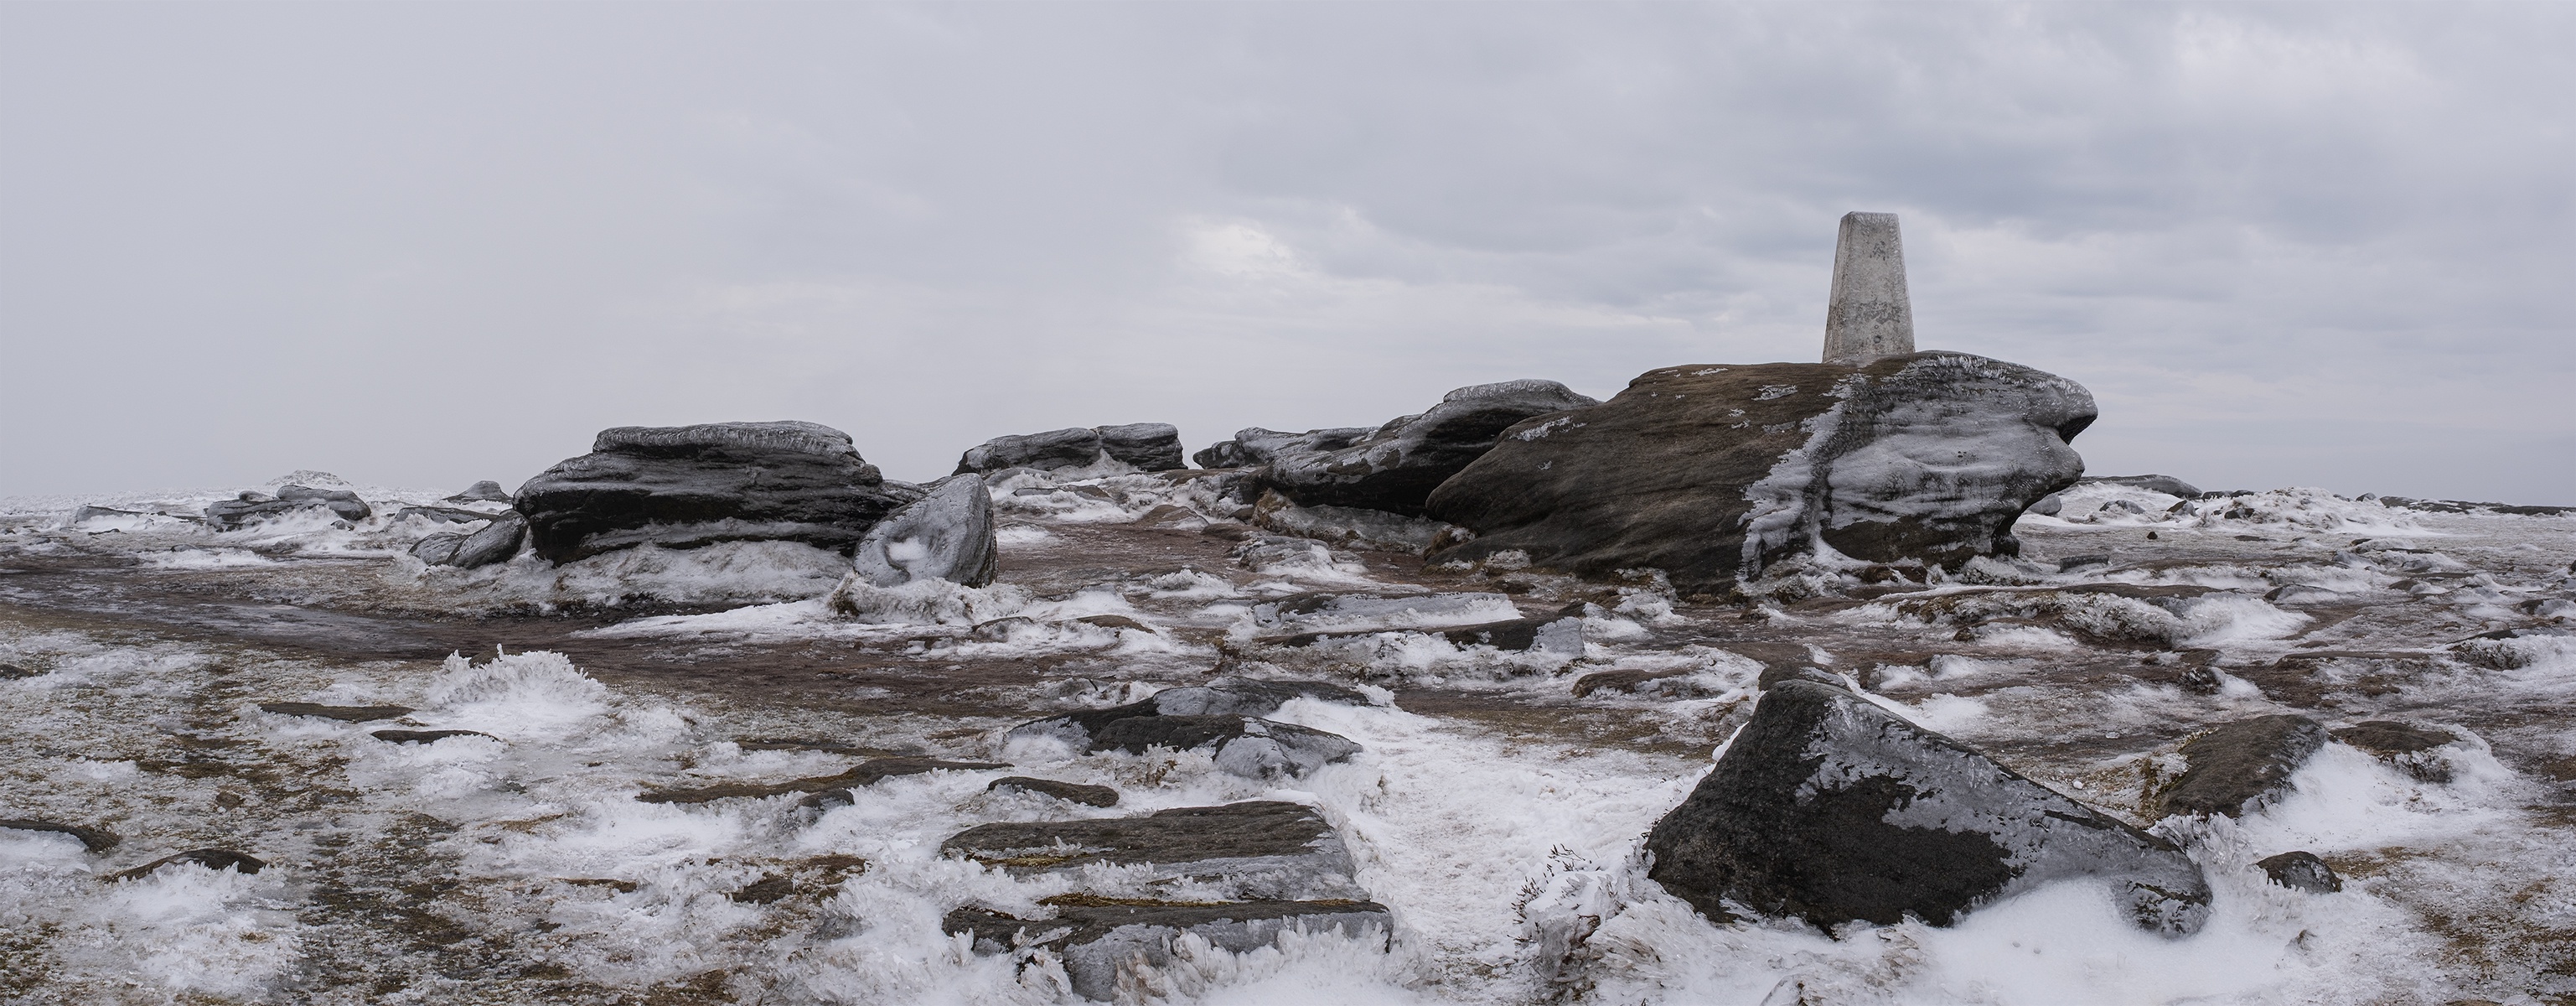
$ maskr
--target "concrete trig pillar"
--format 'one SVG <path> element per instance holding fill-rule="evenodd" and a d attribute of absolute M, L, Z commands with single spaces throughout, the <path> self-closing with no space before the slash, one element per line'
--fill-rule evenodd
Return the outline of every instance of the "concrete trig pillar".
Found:
<path fill-rule="evenodd" d="M 1882 357 L 1915 352 L 1914 336 L 1897 216 L 1891 213 L 1851 212 L 1842 217 L 1837 241 L 1823 355 L 1824 362 L 1860 365 Z"/>

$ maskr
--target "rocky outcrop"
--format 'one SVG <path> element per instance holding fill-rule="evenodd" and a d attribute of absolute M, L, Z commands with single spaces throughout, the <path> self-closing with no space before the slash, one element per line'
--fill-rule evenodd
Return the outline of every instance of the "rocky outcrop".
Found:
<path fill-rule="evenodd" d="M 1716 592 L 1783 559 L 1823 547 L 1878 564 L 1919 561 L 1955 567 L 1976 556 L 2017 554 L 2010 527 L 2026 506 L 2076 481 L 2083 463 L 2067 443 L 2095 418 L 2092 395 L 2071 381 L 2018 365 L 1958 353 L 1928 352 L 1889 357 L 1865 365 L 1801 364 L 1671 367 L 1648 372 L 1607 403 L 1576 413 L 1525 421 L 1429 496 L 1425 514 L 1475 531 L 1475 540 L 1432 556 L 1437 561 L 1474 561 L 1516 551 L 1541 568 L 1603 576 L 1625 569 L 1659 569 L 1684 591 Z"/>
<path fill-rule="evenodd" d="M 1427 412 L 1392 420 L 1366 435 L 1335 449 L 1296 449 L 1283 444 L 1269 448 L 1267 482 L 1287 498 L 1303 506 L 1347 507 L 1419 516 L 1432 490 L 1492 449 L 1505 429 L 1530 418 L 1598 405 L 1597 400 L 1576 393 L 1551 380 L 1517 380 L 1455 389 Z"/>
<path fill-rule="evenodd" d="M 445 498 L 443 502 L 458 503 L 485 502 L 508 502 L 513 497 L 495 481 L 483 480 L 474 483 L 466 489 Z"/>
<path fill-rule="evenodd" d="M 438 534 L 425 537 L 409 551 L 426 564 L 476 568 L 507 561 L 518 554 L 526 536 L 529 523 L 517 510 L 508 510 L 496 515 L 480 515 L 491 523 L 469 534 Z"/>
<path fill-rule="evenodd" d="M 1071 428 L 1032 434 L 997 437 L 964 453 L 955 472 L 987 474 L 1015 467 L 1049 470 L 1089 467 L 1106 461 L 1122 463 L 1146 472 L 1184 469 L 1183 452 L 1176 427 L 1159 423 L 1139 423 L 1088 428 Z"/>
<path fill-rule="evenodd" d="M 2238 816 L 2258 809 L 2289 789 L 2291 775 L 2329 739 L 2322 725 L 2304 716 L 2284 714 L 2258 717 L 2222 725 L 2185 743 L 2178 752 L 2186 759 L 2186 770 L 2157 798 L 2158 817 L 2182 814 Z"/>
<path fill-rule="evenodd" d="M 2196 930 L 2205 917 L 2211 892 L 2198 866 L 2173 845 L 2054 792 L 1937 733 L 1916 726 L 1848 690 L 1805 680 L 1787 680 L 1766 691 L 1748 723 L 1690 795 L 1653 827 L 1645 846 L 1655 859 L 1648 875 L 1713 918 L 1729 918 L 1725 902 L 1826 927 L 1857 920 L 1890 925 L 1909 915 L 1944 926 L 1976 907 L 2060 879 L 2091 876 L 2110 882 L 2127 915 L 2144 927 L 2172 934 Z"/>
<path fill-rule="evenodd" d="M 1234 439 L 1217 443 L 1194 454 L 1192 459 L 1201 469 L 1222 469 L 1266 465 L 1282 453 L 1297 454 L 1340 450 L 1375 432 L 1377 428 L 1365 427 L 1331 428 L 1294 433 L 1252 427 L 1237 431 Z"/>
<path fill-rule="evenodd" d="M 1275 491 L 1264 491 L 1257 500 L 1250 521 L 1255 526 L 1336 546 L 1419 555 L 1471 539 L 1473 533 L 1443 522 L 1378 510 L 1323 505 L 1299 506 Z"/>
<path fill-rule="evenodd" d="M 761 540 L 795 541 L 848 553 L 884 515 L 922 495 L 917 486 L 887 480 L 860 456 L 845 433 L 812 423 L 785 421 L 721 423 L 669 428 L 621 427 L 599 433 L 591 453 L 557 464 L 520 487 L 513 506 L 528 519 L 528 534 L 536 553 L 557 564 L 647 543 L 666 548 L 693 548 L 730 541 Z"/>
<path fill-rule="evenodd" d="M 210 504 L 203 510 L 208 523 L 219 530 L 234 530 L 264 519 L 287 513 L 318 508 L 327 509 L 337 518 L 350 521 L 366 520 L 373 515 L 372 508 L 351 491 L 318 489 L 296 484 L 280 486 L 274 496 L 251 491 L 242 492 L 236 499 Z"/>
<path fill-rule="evenodd" d="M 942 579 L 973 587 L 989 585 L 995 578 L 998 548 L 991 498 L 980 475 L 955 475 L 936 483 L 928 495 L 893 512 L 868 531 L 854 552 L 854 576 L 877 587 L 892 587 L 915 580 Z"/>

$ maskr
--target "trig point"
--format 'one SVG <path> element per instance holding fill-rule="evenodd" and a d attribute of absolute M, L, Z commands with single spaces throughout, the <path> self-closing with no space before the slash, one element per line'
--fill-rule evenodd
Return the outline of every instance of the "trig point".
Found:
<path fill-rule="evenodd" d="M 1915 352 L 1915 344 L 1897 216 L 1892 213 L 1851 212 L 1842 217 L 1837 241 L 1823 355 L 1823 362 L 1861 365 L 1882 357 Z"/>

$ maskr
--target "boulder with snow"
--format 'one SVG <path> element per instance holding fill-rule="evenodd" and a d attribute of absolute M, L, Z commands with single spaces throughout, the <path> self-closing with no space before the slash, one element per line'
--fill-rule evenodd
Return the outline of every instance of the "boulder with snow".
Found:
<path fill-rule="evenodd" d="M 236 499 L 209 504 L 204 510 L 208 523 L 219 530 L 234 530 L 264 519 L 287 513 L 318 508 L 328 510 L 340 519 L 351 521 L 364 520 L 372 516 L 372 508 L 354 493 L 346 490 L 319 489 L 297 484 L 288 484 L 278 488 L 274 496 L 256 492 L 243 492 Z"/>
<path fill-rule="evenodd" d="M 1185 467 L 1177 429 L 1169 424 L 1139 423 L 1088 428 L 1071 428 L 1024 435 L 997 437 L 964 452 L 955 472 L 987 474 L 1015 467 L 1051 471 L 1072 468 L 1085 468 L 1111 460 L 1145 471 L 1177 470 Z"/>
<path fill-rule="evenodd" d="M 2017 554 L 2010 527 L 2028 505 L 2075 482 L 2083 462 L 2067 443 L 2095 418 L 2093 398 L 2081 385 L 2031 368 L 1960 353 L 1926 352 L 1882 358 L 1861 366 L 1830 364 L 1695 365 L 1650 370 L 1608 403 L 1573 413 L 1525 421 L 1431 494 L 1424 513 L 1476 532 L 1477 539 L 1433 555 L 1439 561 L 1477 561 L 1517 551 L 1538 567 L 1585 575 L 1613 575 L 1627 569 L 1661 569 L 1686 592 L 1717 592 L 1777 561 L 1824 547 L 1873 563 L 1920 561 L 1956 568 L 1975 556 Z"/>
<path fill-rule="evenodd" d="M 2231 722 L 2201 734 L 2183 745 L 2179 752 L 2186 761 L 2185 770 L 2157 798 L 2158 817 L 2180 814 L 2238 816 L 2259 809 L 2288 790 L 2292 774 L 2328 741 L 2326 728 L 2308 717 L 2282 713 Z"/>
<path fill-rule="evenodd" d="M 975 588 L 990 584 L 995 577 L 998 550 L 991 498 L 980 475 L 955 475 L 936 483 L 928 494 L 892 513 L 868 531 L 855 550 L 853 575 L 876 587 L 891 587 L 922 579 L 944 579 Z"/>
<path fill-rule="evenodd" d="M 2120 485 L 2188 499 L 2200 497 L 2202 490 L 2175 477 L 2159 474 L 2133 476 L 2086 476 L 2078 481 L 2082 483 L 2094 483 Z"/>
<path fill-rule="evenodd" d="M 443 502 L 458 503 L 487 502 L 509 502 L 512 496 L 495 481 L 484 480 L 476 482 L 458 493 L 445 498 Z"/>
<path fill-rule="evenodd" d="M 1455 389 L 1425 413 L 1397 418 L 1342 447 L 1326 449 L 1272 448 L 1266 482 L 1299 505 L 1345 507 L 1420 516 L 1432 490 L 1492 449 L 1505 429 L 1530 418 L 1596 406 L 1600 402 L 1548 380 L 1517 380 Z"/>
<path fill-rule="evenodd" d="M 1764 693 L 1750 720 L 1689 796 L 1654 826 L 1645 845 L 1654 858 L 1648 875 L 1713 918 L 1731 918 L 1730 904 L 1827 928 L 1854 920 L 1893 925 L 1908 916 L 1947 926 L 1978 906 L 2059 880 L 2088 877 L 2106 883 L 2127 915 L 2142 927 L 2171 934 L 2195 931 L 2206 916 L 2211 891 L 2199 866 L 2173 845 L 2067 798 L 1938 733 L 1917 726 L 1846 689 L 1806 680 L 1786 680 Z"/>
<path fill-rule="evenodd" d="M 645 544 L 668 548 L 691 548 L 731 541 L 790 540 L 848 553 L 883 516 L 923 495 L 918 487 L 884 479 L 840 431 L 804 421 L 718 423 L 669 428 L 621 427 L 600 432 L 590 453 L 552 466 L 519 489 L 513 506 L 526 517 L 535 552 L 557 564 Z"/>
<path fill-rule="evenodd" d="M 516 556 L 520 550 L 528 528 L 528 521 L 515 510 L 506 510 L 497 515 L 481 515 L 490 521 L 486 526 L 468 534 L 437 534 L 428 536 L 413 546 L 410 553 L 429 565 L 444 565 L 471 569 L 504 562 Z"/>
<path fill-rule="evenodd" d="M 1050 898 L 1050 917 L 1025 919 L 985 909 L 967 908 L 951 912 L 943 920 L 943 932 L 968 935 L 977 953 L 1006 953 L 1026 947 L 1041 947 L 1057 953 L 1074 993 L 1097 1001 L 1117 1000 L 1122 987 L 1140 982 L 1136 971 L 1172 966 L 1181 937 L 1192 937 L 1222 951 L 1239 954 L 1272 946 L 1286 933 L 1370 941 L 1383 950 L 1392 931 L 1392 915 L 1385 906 L 1364 900 L 1193 902 L 1132 899 L 1090 899 L 1069 895 Z"/>
<path fill-rule="evenodd" d="M 1224 469 L 1266 465 L 1282 453 L 1293 454 L 1340 450 L 1376 431 L 1371 427 L 1327 428 L 1295 433 L 1252 427 L 1237 431 L 1234 439 L 1219 442 L 1194 454 L 1192 459 L 1201 469 Z"/>

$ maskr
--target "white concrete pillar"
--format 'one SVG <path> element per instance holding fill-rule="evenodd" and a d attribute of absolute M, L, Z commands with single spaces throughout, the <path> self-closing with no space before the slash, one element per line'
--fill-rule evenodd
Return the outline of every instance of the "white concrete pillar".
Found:
<path fill-rule="evenodd" d="M 1823 354 L 1824 362 L 1860 365 L 1882 357 L 1914 353 L 1915 344 L 1897 216 L 1891 213 L 1848 212 L 1840 221 Z"/>

